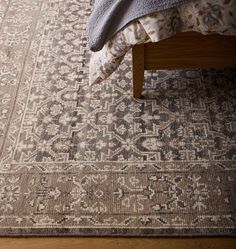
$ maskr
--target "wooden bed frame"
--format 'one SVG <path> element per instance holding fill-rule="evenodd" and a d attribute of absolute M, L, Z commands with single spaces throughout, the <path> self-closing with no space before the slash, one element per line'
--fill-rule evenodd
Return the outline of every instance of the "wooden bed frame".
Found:
<path fill-rule="evenodd" d="M 134 46 L 132 51 L 133 57 L 133 96 L 136 98 L 142 98 L 142 93 L 145 70 L 192 68 L 213 68 L 236 67 L 236 36 L 224 36 L 215 34 L 213 35 L 204 35 L 194 32 L 187 32 L 185 33 L 180 33 L 170 38 L 154 43 L 148 43 Z"/>

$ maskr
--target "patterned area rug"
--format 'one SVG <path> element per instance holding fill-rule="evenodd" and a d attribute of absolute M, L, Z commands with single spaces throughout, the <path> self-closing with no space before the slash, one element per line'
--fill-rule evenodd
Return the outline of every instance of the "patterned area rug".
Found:
<path fill-rule="evenodd" d="M 92 0 L 1 0 L 0 5 L 0 153 L 1 158 L 0 171 L 0 235 L 24 236 L 73 235 L 165 236 L 228 235 L 236 235 L 236 183 L 235 142 L 236 120 L 235 116 L 236 92 L 235 88 L 236 70 L 228 69 L 219 71 L 193 70 L 151 72 L 146 75 L 145 100 L 133 100 L 131 85 L 131 59 L 129 54 L 115 75 L 104 84 L 88 87 L 88 68 L 89 54 L 86 47 L 85 24 L 92 7 Z"/>

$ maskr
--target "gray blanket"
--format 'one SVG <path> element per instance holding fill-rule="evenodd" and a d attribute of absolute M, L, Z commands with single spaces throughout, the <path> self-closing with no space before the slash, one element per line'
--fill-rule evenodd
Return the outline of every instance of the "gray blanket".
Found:
<path fill-rule="evenodd" d="M 87 26 L 87 36 L 89 48 L 93 51 L 97 51 L 101 50 L 105 43 L 115 34 L 123 28 L 129 23 L 134 20 L 142 16 L 167 9 L 184 3 L 191 0 L 95 0 L 95 4 L 94 9 L 89 19 Z"/>

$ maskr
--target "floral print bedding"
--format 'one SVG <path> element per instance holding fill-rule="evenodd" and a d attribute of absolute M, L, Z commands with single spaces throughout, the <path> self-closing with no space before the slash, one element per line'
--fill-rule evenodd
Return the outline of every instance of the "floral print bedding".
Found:
<path fill-rule="evenodd" d="M 236 0 L 194 0 L 194 1 L 160 12 L 145 16 L 133 22 L 124 29 L 115 35 L 110 41 L 106 43 L 102 50 L 95 52 L 91 52 L 90 67 L 90 83 L 92 84 L 101 82 L 110 76 L 118 67 L 122 61 L 125 55 L 134 45 L 149 42 L 156 42 L 170 37 L 174 35 L 178 32 L 182 32 L 195 31 L 204 34 L 208 34 L 217 33 L 223 35 L 236 35 Z"/>

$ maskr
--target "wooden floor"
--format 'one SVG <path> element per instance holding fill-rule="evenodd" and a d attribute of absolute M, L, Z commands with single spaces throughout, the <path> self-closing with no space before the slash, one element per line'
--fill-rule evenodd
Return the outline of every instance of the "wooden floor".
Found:
<path fill-rule="evenodd" d="M 236 249 L 236 238 L 191 238 L 187 239 L 163 238 L 150 238 L 152 239 L 144 238 L 60 238 L 0 238 L 0 248 L 3 249 L 68 249 L 73 249 L 77 248 L 82 249 L 146 249 L 201 249 Z"/>

